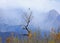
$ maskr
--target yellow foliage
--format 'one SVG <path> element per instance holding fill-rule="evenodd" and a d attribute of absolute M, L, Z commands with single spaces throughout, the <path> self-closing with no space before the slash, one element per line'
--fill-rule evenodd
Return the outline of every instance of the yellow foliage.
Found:
<path fill-rule="evenodd" d="M 14 40 L 14 43 L 18 43 L 18 38 L 14 38 L 13 42 Z"/>
<path fill-rule="evenodd" d="M 8 37 L 6 40 L 6 43 L 10 43 L 11 41 L 10 37 L 9 39 Z"/>
<path fill-rule="evenodd" d="M 50 40 L 50 41 L 47 42 L 49 43 L 55 43 L 55 41 L 54 40 Z"/>
<path fill-rule="evenodd" d="M 60 39 L 60 34 L 59 32 L 56 36 L 56 39 Z"/>
<path fill-rule="evenodd" d="M 36 33 L 34 33 L 34 36 L 36 36 Z"/>
<path fill-rule="evenodd" d="M 31 38 L 32 36 L 31 32 L 30 34 L 29 32 L 28 37 Z"/>

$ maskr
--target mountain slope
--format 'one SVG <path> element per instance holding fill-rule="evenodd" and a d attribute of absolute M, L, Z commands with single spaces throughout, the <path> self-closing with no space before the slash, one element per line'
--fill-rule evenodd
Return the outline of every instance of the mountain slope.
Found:
<path fill-rule="evenodd" d="M 26 29 L 25 31 L 21 25 L 16 25 L 12 26 L 7 24 L 0 24 L 0 32 L 16 32 L 20 34 L 24 34 L 25 33 L 26 34 L 27 33 Z"/>
<path fill-rule="evenodd" d="M 60 14 L 55 10 L 54 9 L 50 10 L 49 13 L 48 11 L 46 15 L 47 15 L 46 19 L 45 20 L 42 24 L 43 29 L 48 30 L 49 30 L 54 27 L 54 28 L 58 28 L 59 21 L 60 19 Z"/>

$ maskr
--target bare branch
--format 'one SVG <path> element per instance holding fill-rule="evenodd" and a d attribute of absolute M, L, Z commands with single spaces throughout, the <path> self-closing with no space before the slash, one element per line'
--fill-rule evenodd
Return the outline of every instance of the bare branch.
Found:
<path fill-rule="evenodd" d="M 25 35 L 29 35 L 27 36 L 31 35 L 31 33 L 29 29 L 28 28 L 29 25 L 32 19 L 32 12 L 30 10 L 30 7 L 29 10 L 30 12 L 28 13 L 24 13 L 24 19 L 26 23 L 24 27 L 24 29 L 26 29 L 28 33 L 29 34 L 22 34 Z"/>

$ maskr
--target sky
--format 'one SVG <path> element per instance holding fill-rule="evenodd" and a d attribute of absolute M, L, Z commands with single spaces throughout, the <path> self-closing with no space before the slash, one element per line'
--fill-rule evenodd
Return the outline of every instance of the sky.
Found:
<path fill-rule="evenodd" d="M 38 15 L 39 14 L 39 12 L 48 12 L 49 10 L 54 9 L 57 10 L 60 13 L 60 0 L 0 0 L 0 7 L 1 9 L 5 9 L 6 10 L 6 9 L 13 9 L 13 8 L 31 8 L 31 10 L 33 10 L 33 11 L 37 11 L 37 13 L 34 13 L 35 15 L 34 15 L 35 16 L 34 23 L 35 25 L 38 25 L 40 21 L 42 22 L 44 20 L 44 17 L 42 17 Z M 12 12 L 13 11 L 10 12 L 7 10 L 8 11 L 8 13 L 6 12 L 4 10 L 5 14 L 3 14 L 2 15 L 0 14 L 0 17 L 3 17 L 4 19 L 2 21 L 10 24 L 14 24 L 15 25 L 18 24 L 22 22 L 20 21 L 20 17 L 16 14 L 16 12 Z M 43 18 L 41 19 L 41 18 Z M 12 14 L 11 14 L 12 13 Z M 43 15 L 42 15 L 43 16 Z M 43 20 L 42 20 L 43 19 Z M 37 21 L 36 21 L 37 20 Z"/>
<path fill-rule="evenodd" d="M 47 11 L 51 9 L 56 9 L 59 13 L 60 11 L 60 0 L 0 0 L 0 8 L 20 8 L 18 7 L 30 8 L 34 10 L 41 11 Z"/>
<path fill-rule="evenodd" d="M 33 11 L 37 11 L 37 13 L 35 13 L 35 15 L 34 15 L 36 17 L 34 21 L 36 21 L 36 20 L 40 22 L 39 20 L 39 17 L 41 21 L 43 18 L 38 15 L 37 13 L 39 13 L 39 12 L 46 12 L 52 9 L 54 9 L 57 10 L 60 13 L 60 0 L 0 0 L 0 8 L 5 9 L 6 10 L 6 9 L 13 9 L 13 8 L 31 8 L 31 10 L 33 10 Z M 11 11 L 11 12 L 9 12 L 9 14 L 5 12 L 6 14 L 3 14 L 2 16 L 5 17 L 4 20 L 6 19 L 6 22 L 9 22 L 10 21 L 11 23 L 14 23 L 14 24 L 18 22 L 18 25 L 20 21 L 19 20 L 20 18 L 18 16 L 15 11 L 15 13 Z M 11 15 L 10 13 L 12 13 Z M 16 20 L 14 21 L 14 20 Z M 8 10 L 7 10 L 8 11 Z M 0 15 L 1 16 L 1 15 Z M 7 19 L 6 18 L 7 18 Z M 42 18 L 42 19 L 41 19 Z M 8 20 L 7 19 L 8 19 Z M 13 22 L 12 21 L 13 21 Z M 19 21 L 19 22 L 18 22 Z M 42 22 L 42 21 L 41 22 Z M 37 23 L 36 24 L 37 24 Z"/>

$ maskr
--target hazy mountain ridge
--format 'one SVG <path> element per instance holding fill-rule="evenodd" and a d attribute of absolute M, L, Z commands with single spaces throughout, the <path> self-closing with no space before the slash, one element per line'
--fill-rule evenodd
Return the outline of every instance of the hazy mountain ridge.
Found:
<path fill-rule="evenodd" d="M 56 28 L 57 27 L 58 29 L 57 24 L 59 27 L 59 21 L 60 17 L 59 19 L 60 14 L 55 10 L 51 10 L 53 11 L 50 13 L 52 13 L 52 17 L 50 17 L 51 19 L 51 24 L 53 28 L 55 27 Z M 50 20 L 49 17 L 48 19 Z"/>
<path fill-rule="evenodd" d="M 60 23 L 60 14 L 55 9 L 53 9 L 46 13 L 47 16 L 46 16 L 46 19 L 41 23 L 42 25 L 39 26 L 45 30 L 50 30 L 50 28 L 52 28 L 52 27 L 58 27 L 60 25 L 59 23 Z M 14 26 L 8 26 L 9 24 L 4 24 L 4 23 L 1 23 L 1 22 L 4 22 L 4 21 L 1 21 L 1 19 L 0 19 L 0 29 L 1 31 L 14 31 L 15 32 L 16 31 L 17 32 L 17 31 L 20 32 L 21 31 L 20 28 L 22 27 L 18 25 L 14 25 Z M 16 9 L 15 10 L 14 9 L 11 11 L 12 12 L 12 11 L 15 12 L 16 11 L 18 16 L 19 14 L 23 14 L 23 10 L 20 10 L 20 9 Z M 9 23 L 11 24 L 11 22 L 13 22 L 14 20 L 12 19 L 12 20 L 9 20 Z M 21 13 L 18 12 L 22 11 Z M 43 18 L 45 15 L 43 15 Z M 31 27 L 32 29 L 33 27 Z M 13 15 L 15 14 L 16 15 L 15 13 Z M 17 21 L 15 22 L 16 23 Z M 14 17 L 14 18 L 16 18 Z M 9 12 L 9 11 L 8 11 Z M 9 14 L 9 13 L 8 13 Z M 11 17 L 11 16 L 10 16 Z M 12 17 L 13 17 L 13 16 Z M 19 18 L 19 17 L 18 17 Z M 11 21 L 11 22 L 10 22 Z M 19 23 L 18 23 L 19 24 Z M 33 29 L 32 30 L 33 30 Z"/>
<path fill-rule="evenodd" d="M 0 24 L 0 32 L 15 32 L 21 34 L 27 33 L 27 31 L 23 29 L 24 28 L 20 25 L 11 26 L 7 24 Z"/>
<path fill-rule="evenodd" d="M 60 16 L 59 18 L 60 14 L 54 9 L 51 10 L 45 14 L 47 15 L 45 20 L 43 22 L 41 28 L 43 28 L 45 30 L 51 30 L 51 28 L 58 28 L 58 26 L 60 26 L 59 22 L 60 24 L 59 20 L 60 22 Z"/>

